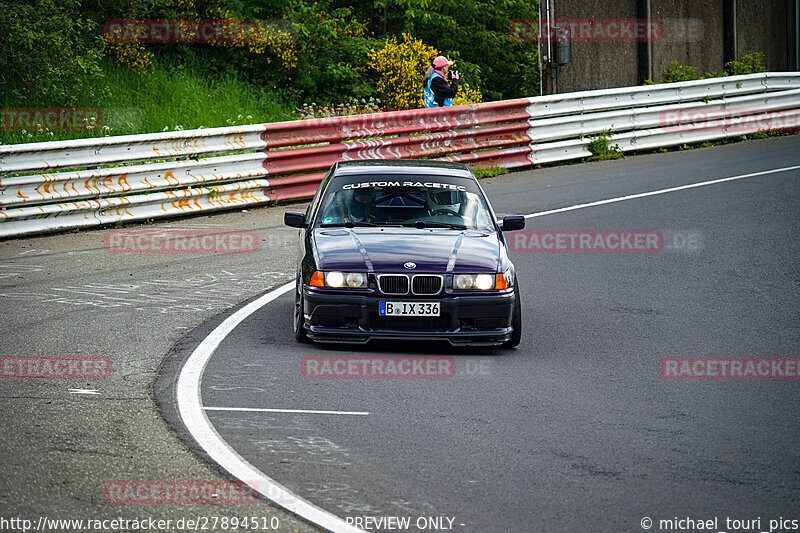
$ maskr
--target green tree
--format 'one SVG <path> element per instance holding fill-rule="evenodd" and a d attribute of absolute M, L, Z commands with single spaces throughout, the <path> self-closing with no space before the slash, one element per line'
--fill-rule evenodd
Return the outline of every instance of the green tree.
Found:
<path fill-rule="evenodd" d="M 294 75 L 294 83 L 305 97 L 324 102 L 340 101 L 347 97 L 362 97 L 374 94 L 374 87 L 365 76 L 368 51 L 377 45 L 368 38 L 365 25 L 356 18 L 348 7 L 332 8 L 328 2 L 318 1 L 311 5 L 307 2 L 295 1 L 284 17 L 292 21 L 296 37 L 297 65 Z"/>

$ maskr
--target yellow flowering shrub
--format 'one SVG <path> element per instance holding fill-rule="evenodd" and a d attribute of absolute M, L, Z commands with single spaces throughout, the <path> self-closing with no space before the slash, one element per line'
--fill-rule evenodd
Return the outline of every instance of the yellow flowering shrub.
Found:
<path fill-rule="evenodd" d="M 390 109 L 406 109 L 424 107 L 422 81 L 426 70 L 436 56 L 440 55 L 440 51 L 403 32 L 401 43 L 394 37 L 387 38 L 384 48 L 369 50 L 370 67 L 378 72 L 377 92 L 383 104 Z M 454 105 L 482 102 L 482 97 L 479 88 L 461 84 L 457 95 L 454 99 Z"/>
<path fill-rule="evenodd" d="M 227 38 L 215 41 L 211 40 L 210 44 L 224 47 L 245 49 L 251 53 L 259 55 L 270 54 L 278 58 L 283 68 L 288 70 L 296 66 L 298 53 L 295 44 L 295 38 L 288 29 L 288 24 L 281 28 L 279 24 L 265 24 L 265 21 L 258 21 L 254 26 L 251 20 L 244 21 L 233 16 L 230 10 L 217 8 L 209 11 L 214 18 L 220 21 L 222 32 Z M 272 61 L 270 57 L 266 57 L 266 63 L 270 64 Z"/>
<path fill-rule="evenodd" d="M 406 109 L 422 107 L 423 103 L 421 82 L 427 67 L 438 54 L 436 49 L 407 34 L 403 33 L 403 41 L 399 43 L 394 36 L 387 39 L 383 48 L 369 51 L 368 55 L 371 67 L 378 72 L 377 91 L 379 96 L 385 106 L 394 109 Z"/>
<path fill-rule="evenodd" d="M 273 58 L 277 58 L 284 69 L 288 70 L 296 67 L 298 54 L 295 44 L 295 37 L 290 30 L 292 23 L 280 21 L 269 23 L 265 21 L 243 20 L 228 9 L 217 6 L 210 8 L 202 18 L 197 12 L 193 0 L 176 0 L 174 7 L 178 8 L 180 15 L 178 24 L 182 36 L 190 43 L 194 37 L 196 29 L 195 22 L 199 20 L 214 20 L 217 25 L 214 35 L 204 43 L 213 46 L 240 49 L 256 55 L 265 55 L 266 63 L 271 64 Z M 132 69 L 135 73 L 146 74 L 152 73 L 154 54 L 134 37 L 132 42 L 115 42 L 107 40 L 104 45 L 103 52 L 112 57 L 116 64 Z"/>
<path fill-rule="evenodd" d="M 465 83 L 460 83 L 458 92 L 456 96 L 453 100 L 453 105 L 461 105 L 478 103 L 482 103 L 482 93 L 478 90 Z"/>
<path fill-rule="evenodd" d="M 118 43 L 106 41 L 103 47 L 103 53 L 109 55 L 117 65 L 124 66 L 139 74 L 151 74 L 153 70 L 153 60 L 154 54 L 137 41 L 131 42 L 122 42 Z"/>
<path fill-rule="evenodd" d="M 280 28 L 276 26 L 266 28 L 261 26 L 257 40 L 249 46 L 250 51 L 254 53 L 263 53 L 263 50 L 268 50 L 273 54 L 279 58 L 284 69 L 288 70 L 297 66 L 298 54 L 295 44 L 295 39 L 291 32 Z M 270 63 L 269 57 L 266 62 Z"/>

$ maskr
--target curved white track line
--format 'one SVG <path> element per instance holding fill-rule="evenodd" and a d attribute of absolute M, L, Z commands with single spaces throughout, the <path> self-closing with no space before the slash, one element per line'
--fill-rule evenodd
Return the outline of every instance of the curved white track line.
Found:
<path fill-rule="evenodd" d="M 260 308 L 294 288 L 294 281 L 271 291 L 237 311 L 220 324 L 204 339 L 187 360 L 180 372 L 177 387 L 177 400 L 179 413 L 184 424 L 197 442 L 216 463 L 236 478 L 250 485 L 271 501 L 313 523 L 335 533 L 362 533 L 362 531 L 348 524 L 343 520 L 296 495 L 261 472 L 243 458 L 224 441 L 216 431 L 206 416 L 201 403 L 201 387 L 202 375 L 206 365 L 222 341 L 245 319 Z"/>

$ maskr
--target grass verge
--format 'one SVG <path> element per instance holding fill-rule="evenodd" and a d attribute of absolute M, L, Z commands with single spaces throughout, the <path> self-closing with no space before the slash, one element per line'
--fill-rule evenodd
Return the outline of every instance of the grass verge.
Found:
<path fill-rule="evenodd" d="M 273 122 L 296 119 L 293 115 L 294 105 L 281 101 L 268 90 L 237 79 L 218 79 L 199 73 L 197 69 L 181 65 L 157 65 L 152 75 L 140 75 L 125 69 L 118 69 L 108 62 L 104 66 L 104 76 L 96 81 L 106 86 L 106 90 L 96 92 L 104 95 L 96 99 L 80 99 L 75 107 L 99 111 L 96 113 L 88 113 L 87 128 L 76 131 L 61 131 L 44 125 L 23 131 L 0 131 L 0 142 L 8 144 L 143 133 Z M 23 102 L 4 103 L 3 108 L 28 108 L 32 106 Z M 62 106 L 45 104 L 37 107 L 56 108 Z"/>

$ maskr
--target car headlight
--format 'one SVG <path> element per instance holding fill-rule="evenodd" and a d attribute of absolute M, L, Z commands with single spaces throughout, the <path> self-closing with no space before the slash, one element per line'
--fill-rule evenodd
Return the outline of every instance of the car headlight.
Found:
<path fill-rule="evenodd" d="M 345 282 L 345 277 L 343 273 L 336 271 L 331 272 L 327 272 L 325 275 L 325 285 L 331 287 L 339 288 L 344 286 Z"/>
<path fill-rule="evenodd" d="M 365 288 L 367 285 L 367 276 L 362 273 L 348 273 L 344 276 L 345 280 L 345 284 L 350 288 Z"/>
<path fill-rule="evenodd" d="M 326 273 L 316 272 L 312 275 L 312 286 L 339 288 L 367 288 L 367 277 L 365 273 L 355 272 L 349 272 L 331 271 Z M 323 278 L 325 283 L 321 283 Z"/>
<path fill-rule="evenodd" d="M 505 274 L 456 274 L 453 278 L 453 288 L 457 290 L 488 290 L 492 289 L 499 290 L 507 289 L 509 285 L 507 278 Z"/>

